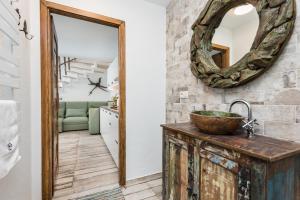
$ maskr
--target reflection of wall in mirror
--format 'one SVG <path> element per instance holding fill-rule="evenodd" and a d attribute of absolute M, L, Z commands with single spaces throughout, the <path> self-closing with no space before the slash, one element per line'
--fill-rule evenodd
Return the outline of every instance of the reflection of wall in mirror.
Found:
<path fill-rule="evenodd" d="M 212 41 L 212 43 L 221 45 L 226 46 L 230 48 L 230 65 L 232 65 L 239 61 L 245 54 L 249 52 L 250 49 L 255 38 L 259 23 L 259 21 L 255 19 L 248 21 L 239 27 L 232 29 L 227 27 L 223 27 L 222 24 L 220 26 L 216 31 Z"/>
<path fill-rule="evenodd" d="M 212 43 L 214 44 L 218 44 L 224 46 L 229 47 L 230 51 L 230 63 L 233 63 L 233 59 L 234 59 L 232 51 L 233 47 L 233 38 L 232 31 L 230 29 L 223 27 L 219 27 L 216 32 L 213 38 Z"/>
<path fill-rule="evenodd" d="M 258 29 L 259 21 L 257 20 L 252 20 L 237 28 L 233 30 L 233 44 L 235 48 L 234 47 L 233 58 L 233 63 L 235 63 L 241 59 L 246 53 L 248 53 L 251 47 L 256 35 L 256 33 Z"/>

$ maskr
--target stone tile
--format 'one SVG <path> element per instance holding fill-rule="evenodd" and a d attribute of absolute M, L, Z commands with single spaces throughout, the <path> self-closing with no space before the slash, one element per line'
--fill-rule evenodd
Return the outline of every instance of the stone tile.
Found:
<path fill-rule="evenodd" d="M 139 192 L 141 191 L 150 189 L 149 185 L 147 183 L 143 183 L 141 184 L 133 185 L 122 189 L 122 193 L 125 195 L 128 195 Z"/>
<path fill-rule="evenodd" d="M 299 141 L 300 139 L 300 131 L 299 133 L 300 128 L 300 124 L 295 123 L 281 122 L 265 122 L 265 128 L 264 126 L 265 135 L 281 139 L 283 139 L 291 141 Z"/>
<path fill-rule="evenodd" d="M 155 195 L 155 193 L 150 189 L 146 190 L 145 190 L 135 193 L 125 196 L 125 200 L 142 200 L 147 198 L 154 197 Z"/>
<path fill-rule="evenodd" d="M 298 89 L 285 89 L 287 90 L 283 90 L 277 93 L 271 98 L 267 101 L 264 103 L 271 105 L 300 105 L 300 90 Z"/>
<path fill-rule="evenodd" d="M 253 117 L 257 119 L 259 121 L 269 121 L 288 122 L 295 123 L 296 117 L 296 107 L 294 106 L 280 106 L 282 105 L 276 106 L 270 106 L 258 105 L 254 105 L 252 106 L 253 110 Z"/>
<path fill-rule="evenodd" d="M 209 110 L 214 110 L 228 112 L 229 110 L 229 105 L 227 104 L 206 104 L 206 109 Z"/>
<path fill-rule="evenodd" d="M 252 104 L 264 104 L 265 98 L 265 91 L 261 90 L 250 90 L 241 89 L 237 90 L 226 90 L 225 93 L 225 103 L 229 104 L 230 103 L 237 99 L 245 99 Z"/>

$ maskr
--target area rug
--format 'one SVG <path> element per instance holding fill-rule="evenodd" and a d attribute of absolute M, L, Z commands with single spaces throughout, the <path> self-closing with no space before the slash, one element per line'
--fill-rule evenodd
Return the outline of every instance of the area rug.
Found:
<path fill-rule="evenodd" d="M 101 192 L 96 193 L 85 196 L 84 197 L 76 198 L 76 200 L 125 200 L 125 199 L 122 193 L 121 188 L 117 187 L 119 188 L 113 188 L 115 189 L 108 190 Z"/>

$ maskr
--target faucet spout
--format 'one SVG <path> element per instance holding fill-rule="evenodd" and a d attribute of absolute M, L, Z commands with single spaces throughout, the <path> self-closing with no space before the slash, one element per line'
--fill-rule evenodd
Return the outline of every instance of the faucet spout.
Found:
<path fill-rule="evenodd" d="M 248 138 L 252 138 L 254 135 L 254 124 L 256 123 L 256 119 L 253 120 L 252 117 L 252 109 L 250 103 L 244 100 L 240 99 L 233 101 L 230 105 L 229 112 L 231 112 L 234 105 L 240 103 L 246 105 L 248 112 L 248 117 L 247 121 L 244 121 L 245 124 L 244 124 L 243 128 L 247 130 L 248 136 Z"/>

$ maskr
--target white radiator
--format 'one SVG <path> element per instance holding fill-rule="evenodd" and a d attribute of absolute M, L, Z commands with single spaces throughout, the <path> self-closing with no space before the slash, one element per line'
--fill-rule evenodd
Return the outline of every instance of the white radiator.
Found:
<path fill-rule="evenodd" d="M 19 20 L 18 14 L 8 0 L 0 0 L 0 112 L 0 166 L 0 179 L 7 175 L 20 159 L 19 150 L 19 133 L 18 129 L 20 124 L 19 123 L 18 116 L 20 112 L 20 104 L 16 101 L 20 87 L 20 64 L 19 60 L 20 54 L 20 36 L 18 24 Z"/>
<path fill-rule="evenodd" d="M 20 74 L 19 73 L 19 58 L 18 51 L 20 43 L 20 37 L 18 24 L 19 20 L 16 12 L 13 7 L 8 0 L 0 0 L 0 99 L 14 99 L 14 90 L 20 88 L 19 78 Z"/>

